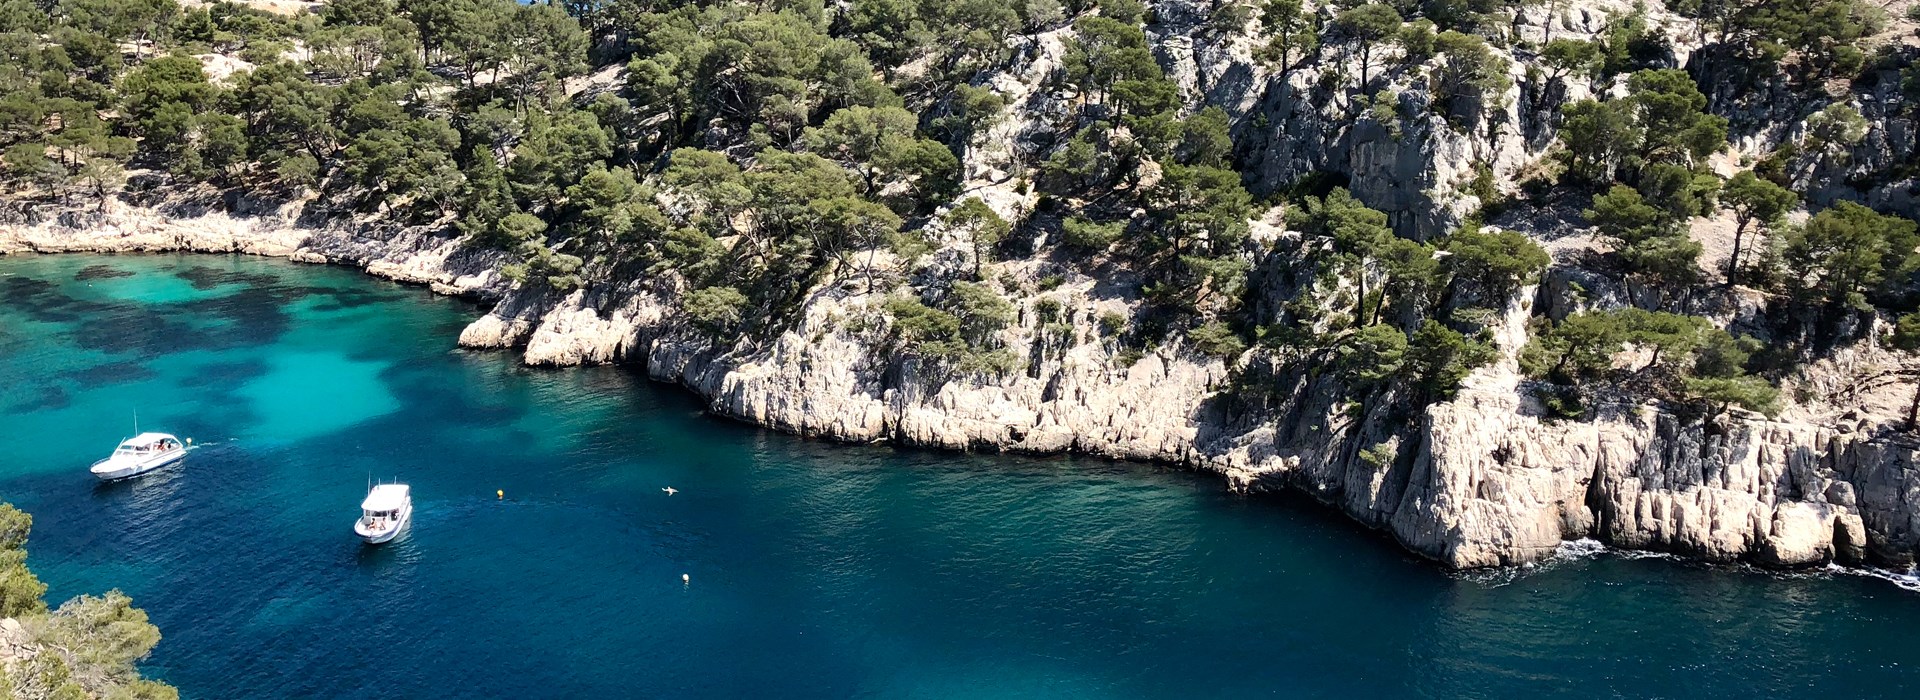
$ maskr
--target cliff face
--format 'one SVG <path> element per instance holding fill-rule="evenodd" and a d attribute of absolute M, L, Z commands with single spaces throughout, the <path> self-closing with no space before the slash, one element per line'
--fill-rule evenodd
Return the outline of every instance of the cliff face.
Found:
<path fill-rule="evenodd" d="M 1891 428 L 1912 381 L 1875 381 L 1900 362 L 1866 343 L 1812 364 L 1786 388 L 1803 396 L 1777 421 L 1739 412 L 1709 422 L 1631 401 L 1605 407 L 1594 421 L 1556 420 L 1531 396 L 1516 359 L 1535 313 L 1559 317 L 1577 308 L 1623 304 L 1648 293 L 1578 268 L 1579 244 L 1550 246 L 1561 255 L 1542 288 L 1522 290 L 1493 324 L 1502 356 L 1470 377 L 1456 398 L 1414 411 L 1387 389 L 1358 395 L 1325 373 L 1313 357 L 1279 357 L 1260 349 L 1229 362 L 1201 354 L 1177 338 L 1133 358 L 1100 326 L 1106 314 L 1129 315 L 1143 303 L 1120 270 L 1088 272 L 1041 256 L 996 263 L 994 273 L 1019 285 L 1018 320 L 997 339 L 1015 358 L 1015 370 L 995 376 L 953 374 L 896 351 L 880 307 L 888 292 L 836 280 L 813 290 L 783 328 L 750 337 L 715 339 L 692 329 L 681 317 L 675 280 L 612 272 L 571 293 L 514 284 L 499 276 L 502 254 L 472 249 L 432 228 L 382 228 L 327 218 L 293 203 L 251 214 L 183 212 L 113 203 L 103 210 L 49 215 L 21 210 L 0 226 L 0 251 L 238 251 L 358 266 L 380 276 L 498 301 L 458 338 L 466 348 L 516 348 L 530 365 L 641 362 L 653 378 L 686 386 L 720 414 L 804 435 L 961 449 L 1080 453 L 1169 462 L 1220 473 L 1238 490 L 1298 489 L 1450 567 L 1494 566 L 1536 561 L 1567 539 L 1592 537 L 1612 544 L 1786 567 L 1830 561 L 1911 564 L 1920 549 L 1920 447 Z M 1321 73 L 1356 70 L 1338 46 L 1284 76 L 1253 60 L 1248 33 L 1211 27 L 1211 6 L 1184 0 L 1152 2 L 1154 51 L 1191 104 L 1221 105 L 1234 120 L 1237 157 L 1256 192 L 1269 192 L 1312 173 L 1332 173 L 1409 238 L 1432 238 L 1453 228 L 1481 203 L 1465 190 L 1479 168 L 1506 190 L 1550 153 L 1556 106 L 1612 87 L 1542 77 L 1532 56 L 1510 54 L 1513 86 L 1486 116 L 1461 121 L 1431 114 L 1425 80 L 1396 74 L 1380 92 L 1404 117 L 1386 121 L 1322 85 Z M 1017 173 L 1056 133 L 1066 106 L 1044 87 L 1060 66 L 1065 29 L 1022 38 L 1011 66 L 984 80 L 1008 99 L 1008 115 L 968 149 L 965 188 L 1012 222 L 1040 206 Z M 1797 164 L 1809 190 L 1842 196 L 1845 181 L 1911 161 L 1912 125 L 1892 110 L 1867 108 L 1869 131 L 1849 157 Z M 1749 116 L 1737 148 L 1751 154 L 1790 140 L 1823 105 L 1714 95 Z M 1592 37 L 1631 2 L 1569 2 L 1551 30 L 1555 37 Z M 1571 236 L 1565 217 L 1520 215 L 1503 224 L 1552 243 Z M 1539 43 L 1549 30 L 1545 12 L 1528 9 L 1513 30 Z M 1686 20 L 1655 10 L 1648 22 L 1673 36 L 1691 36 Z M 1285 240 L 1275 211 L 1254 224 L 1255 241 Z M 1737 302 L 1718 315 L 1730 325 L 1752 317 L 1758 305 Z M 934 255 L 964 259 L 964 242 L 948 236 Z M 1888 88 L 1881 86 L 1838 99 L 1867 105 Z M 1703 70 L 1680 40 L 1673 64 Z M 1866 196 L 1897 198 L 1901 185 L 1892 182 Z"/>

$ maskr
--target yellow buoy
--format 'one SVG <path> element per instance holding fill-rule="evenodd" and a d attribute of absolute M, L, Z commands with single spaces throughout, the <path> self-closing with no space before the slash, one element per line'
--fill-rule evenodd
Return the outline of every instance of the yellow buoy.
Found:
<path fill-rule="evenodd" d="M 504 490 L 496 490 L 497 498 L 503 500 L 504 498 Z"/>

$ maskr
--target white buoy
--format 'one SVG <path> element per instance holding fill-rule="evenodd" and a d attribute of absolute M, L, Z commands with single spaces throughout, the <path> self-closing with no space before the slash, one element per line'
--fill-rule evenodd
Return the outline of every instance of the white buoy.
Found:
<path fill-rule="evenodd" d="M 690 574 L 683 574 L 682 578 L 683 580 L 683 585 L 690 584 Z"/>

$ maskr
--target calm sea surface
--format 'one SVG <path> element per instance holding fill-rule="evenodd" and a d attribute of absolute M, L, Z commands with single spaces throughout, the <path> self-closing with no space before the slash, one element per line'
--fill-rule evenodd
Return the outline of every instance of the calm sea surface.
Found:
<path fill-rule="evenodd" d="M 340 269 L 230 256 L 0 257 L 0 495 L 36 516 L 30 560 L 57 598 L 121 587 L 149 612 L 166 637 L 146 666 L 191 697 L 1200 698 L 1256 696 L 1911 697 L 1920 689 L 1920 596 L 1888 581 L 1840 571 L 1784 576 L 1610 553 L 1576 555 L 1530 570 L 1450 576 L 1324 509 L 1288 500 L 1234 497 L 1207 475 L 1091 459 L 1031 459 L 818 443 L 703 416 L 693 397 L 622 368 L 527 370 L 506 353 L 456 351 L 452 341 L 478 308 Z M 141 429 L 170 431 L 201 444 L 184 464 L 127 484 L 96 485 L 85 468 L 131 432 L 136 408 Z M 418 511 L 411 533 L 385 547 L 362 547 L 350 530 L 369 479 L 410 482 Z"/>

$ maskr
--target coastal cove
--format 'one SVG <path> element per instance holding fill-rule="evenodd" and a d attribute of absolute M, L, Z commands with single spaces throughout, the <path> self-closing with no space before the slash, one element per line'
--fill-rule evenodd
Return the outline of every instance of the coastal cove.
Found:
<path fill-rule="evenodd" d="M 1920 689 L 1920 596 L 1875 578 L 1825 570 L 1785 575 L 1610 553 L 1569 555 L 1530 569 L 1450 575 L 1322 506 L 1229 494 L 1211 474 L 1090 458 L 989 456 L 811 441 L 703 415 L 698 399 L 618 366 L 549 370 L 522 367 L 509 353 L 454 350 L 453 339 L 480 311 L 470 304 L 335 268 L 232 255 L 70 255 L 0 257 L 0 425 L 15 448 L 0 470 L 0 495 L 36 516 L 30 561 L 58 598 L 117 587 L 131 594 L 167 635 L 146 668 L 192 697 L 389 696 L 1202 697 L 1262 694 L 1484 696 L 1548 692 L 1641 696 L 1894 695 Z M 136 407 L 143 427 L 166 429 L 201 443 L 185 465 L 130 484 L 95 486 L 82 467 L 127 432 Z M 349 530 L 368 478 L 407 479 L 416 489 L 416 530 L 387 549 L 362 549 Z"/>

